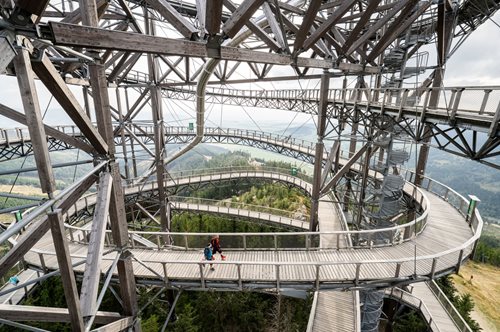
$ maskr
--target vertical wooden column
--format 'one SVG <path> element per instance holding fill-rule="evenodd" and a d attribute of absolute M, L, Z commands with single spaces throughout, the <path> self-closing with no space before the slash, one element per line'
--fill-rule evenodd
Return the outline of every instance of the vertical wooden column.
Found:
<path fill-rule="evenodd" d="M 445 71 L 445 63 L 446 63 L 453 36 L 453 33 L 456 22 L 455 18 L 457 14 L 458 9 L 456 5 L 450 6 L 448 2 L 441 2 L 438 6 L 438 23 L 437 32 L 438 44 L 437 61 L 439 65 L 434 71 L 434 74 L 431 93 L 428 107 L 433 108 L 437 107 L 440 99 L 440 91 Z M 431 135 L 431 126 L 422 123 L 422 131 L 424 138 L 421 142 L 416 168 L 415 185 L 420 186 L 423 180 L 430 150 Z"/>
<path fill-rule="evenodd" d="M 121 96 L 119 88 L 117 86 L 116 91 L 116 96 L 118 113 L 121 129 L 120 127 L 120 132 L 122 143 L 122 152 L 124 160 L 125 177 L 128 179 L 130 178 L 129 164 L 128 162 L 127 147 L 125 133 L 122 108 Z"/>
<path fill-rule="evenodd" d="M 51 166 L 45 130 L 42 119 L 40 107 L 34 80 L 34 75 L 31 67 L 30 54 L 28 49 L 24 46 L 17 49 L 18 53 L 14 60 L 15 69 L 26 117 L 26 120 L 32 143 L 34 155 L 40 181 L 42 192 L 47 193 L 51 197 L 55 189 L 55 182 Z M 18 42 L 25 42 L 21 40 Z"/>
<path fill-rule="evenodd" d="M 70 317 L 72 329 L 74 331 L 85 331 L 77 288 L 72 266 L 65 230 L 60 209 L 48 213 L 48 217 L 54 242 L 59 268 L 61 272 L 61 276 L 67 305 Z"/>
<path fill-rule="evenodd" d="M 321 186 L 324 145 L 323 140 L 326 129 L 327 110 L 330 75 L 326 72 L 321 76 L 320 97 L 318 108 L 317 138 L 317 142 L 315 148 L 315 155 L 313 179 L 313 187 L 311 197 L 310 229 L 310 231 L 316 231 L 318 226 L 318 213 L 319 201 Z"/>
<path fill-rule="evenodd" d="M 123 189 L 118 165 L 114 159 L 114 135 L 111 120 L 111 114 L 104 65 L 101 63 L 89 64 L 90 80 L 93 96 L 96 118 L 99 131 L 106 141 L 109 147 L 108 158 L 111 160 L 109 165 L 111 174 L 113 181 L 109 214 L 110 218 L 113 239 L 115 244 L 119 248 L 126 248 L 128 244 L 128 228 L 125 211 Z M 119 275 L 120 289 L 124 312 L 126 316 L 136 316 L 138 311 L 135 279 L 133 271 L 132 259 L 125 250 L 117 265 Z M 89 26 L 94 27 L 98 26 L 97 6 L 95 0 L 79 0 L 83 24 Z M 136 324 L 135 329 L 140 331 L 140 325 Z M 94 52 L 94 55 L 97 59 L 98 54 Z"/>
<path fill-rule="evenodd" d="M 155 162 L 156 174 L 159 197 L 160 222 L 162 232 L 166 232 L 170 230 L 169 217 L 167 214 L 167 200 L 164 181 L 165 177 L 165 141 L 161 95 L 161 91 L 157 84 L 159 74 L 157 60 L 154 55 L 150 54 L 148 56 L 148 69 L 151 82 L 150 89 L 152 112 L 152 117 L 154 129 L 155 143 Z M 147 26 L 147 33 L 154 35 L 155 33 L 154 20 L 149 20 Z M 168 236 L 164 238 L 165 243 L 169 243 L 169 238 Z"/>

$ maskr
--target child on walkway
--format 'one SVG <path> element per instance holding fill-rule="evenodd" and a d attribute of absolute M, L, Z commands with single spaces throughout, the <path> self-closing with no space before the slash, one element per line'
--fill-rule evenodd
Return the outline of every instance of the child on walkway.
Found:
<path fill-rule="evenodd" d="M 210 261 L 214 260 L 215 258 L 213 255 L 213 248 L 211 243 L 207 243 L 209 244 L 204 248 L 204 256 L 205 260 Z M 210 264 L 210 270 L 214 271 L 213 265 L 214 264 Z"/>

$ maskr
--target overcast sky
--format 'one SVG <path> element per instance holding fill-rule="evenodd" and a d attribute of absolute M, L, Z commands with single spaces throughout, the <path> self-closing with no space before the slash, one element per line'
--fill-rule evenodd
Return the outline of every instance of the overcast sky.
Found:
<path fill-rule="evenodd" d="M 448 61 L 444 86 L 476 86 L 495 85 L 500 86 L 500 66 L 497 61 L 500 57 L 500 29 L 492 21 L 487 21 L 474 32 Z M 207 122 L 207 126 L 238 127 L 260 129 L 281 133 L 288 127 L 294 128 L 302 125 L 306 122 L 312 121 L 310 115 L 274 110 L 270 111 L 221 105 L 208 105 L 210 116 Z M 165 102 L 165 119 L 172 125 L 186 125 L 195 116 L 192 104 L 184 104 L 178 101 Z M 21 111 L 22 107 L 16 79 L 11 77 L 0 76 L 0 103 Z M 58 105 L 51 103 L 46 121 L 48 124 L 65 123 L 72 123 L 62 113 Z M 301 86 L 293 82 L 288 84 L 280 83 L 274 83 L 274 88 L 289 88 L 293 85 L 297 88 L 313 88 L 317 87 L 317 82 L 302 81 Z M 37 84 L 42 112 L 47 107 L 50 97 L 41 84 Z M 11 128 L 20 125 L 7 119 L 0 117 L 0 127 Z M 493 17 L 495 22 L 500 23 L 500 12 Z M 261 84 L 252 84 L 252 88 L 260 88 Z M 418 78 L 420 82 L 426 78 L 427 74 Z M 330 87 L 338 87 L 336 83 L 332 82 Z M 275 130 L 269 130 L 271 126 L 276 126 Z M 292 134 L 292 130 L 288 130 L 286 134 Z M 433 57 L 432 44 L 430 52 Z M 245 72 L 239 75 L 244 76 Z"/>

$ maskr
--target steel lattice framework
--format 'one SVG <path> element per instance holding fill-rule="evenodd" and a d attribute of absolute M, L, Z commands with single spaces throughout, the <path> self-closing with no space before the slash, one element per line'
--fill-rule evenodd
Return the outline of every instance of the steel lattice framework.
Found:
<path fill-rule="evenodd" d="M 33 154 L 46 201 L 23 221 L 15 224 L 0 236 L 0 244 L 29 226 L 5 257 L 0 260 L 0 276 L 5 275 L 50 229 L 68 307 L 48 315 L 50 309 L 15 306 L 1 309 L 13 322 L 26 318 L 70 322 L 74 331 L 90 330 L 95 322 L 106 323 L 106 330 L 140 329 L 134 270 L 130 253 L 123 181 L 139 175 L 125 167 L 125 174 L 120 174 L 119 160 L 129 163 L 138 149 L 150 156 L 151 166 L 138 182 L 152 177 L 157 179 L 157 191 L 145 200 L 154 200 L 163 234 L 170 230 L 170 208 L 168 194 L 163 179 L 167 178 L 166 165 L 202 142 L 245 144 L 287 155 L 314 164 L 311 195 L 310 231 L 317 231 L 319 198 L 338 188 L 345 201 L 356 200 L 357 212 L 352 214 L 358 227 L 371 208 L 367 194 L 374 160 L 383 177 L 381 190 L 395 170 L 397 152 L 391 148 L 393 139 L 400 138 L 421 144 L 414 183 L 422 185 L 431 139 L 441 149 L 498 167 L 500 106 L 495 93 L 500 89 L 487 87 L 442 89 L 446 61 L 475 29 L 491 17 L 500 7 L 499 0 L 424 1 L 418 0 L 287 0 L 187 0 L 181 1 L 73 0 L 0 0 L 0 73 L 17 77 L 24 112 L 19 112 L 16 105 L 0 105 L 0 115 L 26 126 L 29 134 L 1 132 L 0 161 Z M 317 142 L 313 145 L 297 144 L 292 138 L 243 135 L 236 132 L 211 131 L 205 125 L 205 103 L 219 103 L 309 113 L 317 117 Z M 95 208 L 81 214 L 93 220 L 88 239 L 90 249 L 83 263 L 82 291 L 78 293 L 64 225 L 66 214 L 86 192 L 97 187 Z M 94 169 L 58 194 L 49 152 L 76 148 L 91 156 Z M 115 258 L 103 288 L 105 292 L 116 266 L 123 313 L 97 313 L 99 306 L 100 263 L 105 255 L 105 234 L 109 218 Z M 164 124 L 163 99 L 195 102 L 196 122 L 191 132 L 171 132 Z M 40 82 L 74 124 L 71 130 L 47 125 L 42 113 L 35 81 Z M 255 82 L 292 82 L 297 80 L 312 80 L 320 83 L 316 90 L 245 91 L 225 86 Z M 347 137 L 351 144 L 344 163 L 340 166 L 340 141 Z M 187 143 L 177 154 L 167 153 L 166 143 Z M 480 102 L 470 106 L 467 95 L 471 90 L 480 91 Z M 431 74 L 420 84 L 412 83 L 410 79 L 425 72 Z M 143 126 L 138 119 L 145 114 L 150 115 L 152 126 Z M 435 60 L 424 48 L 431 43 L 437 46 Z M 334 145 L 326 152 L 324 139 L 334 139 Z M 355 88 L 347 88 L 347 78 L 355 79 Z M 164 245 L 169 245 L 169 236 L 163 236 Z M 459 266 L 464 253 L 463 249 L 458 258 Z"/>

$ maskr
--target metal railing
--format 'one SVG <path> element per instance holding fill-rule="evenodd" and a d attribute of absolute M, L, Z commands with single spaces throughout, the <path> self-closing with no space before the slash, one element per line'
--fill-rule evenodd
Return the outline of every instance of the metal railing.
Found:
<path fill-rule="evenodd" d="M 457 210 L 463 217 L 467 216 L 469 201 L 459 193 L 444 184 L 440 182 L 424 176 L 421 187 L 422 188 L 442 198 Z M 483 222 L 479 213 L 476 209 L 475 212 L 467 222 L 473 231 L 475 235 L 480 234 L 482 230 Z M 413 182 L 415 178 L 415 172 L 410 170 L 401 170 L 406 181 Z"/>
<path fill-rule="evenodd" d="M 467 323 L 460 314 L 455 307 L 434 280 L 427 282 L 432 292 L 436 297 L 448 314 L 460 332 L 472 332 L 472 330 Z"/>
<path fill-rule="evenodd" d="M 312 180 L 312 176 L 297 170 L 292 176 L 291 169 L 287 169 L 278 167 L 262 166 L 235 166 L 215 168 L 197 169 L 180 171 L 168 172 L 165 176 L 165 184 L 170 180 L 179 180 L 185 178 L 190 179 L 189 182 L 198 182 L 206 180 L 202 177 L 211 176 L 215 176 L 221 179 L 236 177 L 252 177 L 263 176 L 265 173 L 274 179 L 282 179 L 295 184 L 306 191 L 310 191 Z M 137 186 L 136 179 L 127 179 L 125 181 L 124 188 L 131 188 Z M 142 187 L 149 184 L 156 184 L 157 180 L 151 180 L 141 183 Z"/>
<path fill-rule="evenodd" d="M 430 311 L 422 300 L 408 292 L 405 291 L 399 288 L 393 287 L 385 290 L 385 296 L 396 300 L 406 304 L 411 307 L 420 311 L 427 324 L 433 332 L 439 332 L 440 330 L 436 323 L 433 319 Z"/>
<path fill-rule="evenodd" d="M 422 110 L 431 109 L 429 102 L 431 93 L 439 89 L 440 101 L 435 109 L 446 110 L 452 118 L 458 111 L 489 115 L 495 114 L 499 110 L 500 92 L 500 86 L 468 86 L 470 87 L 414 88 L 376 88 L 332 89 L 328 91 L 328 101 L 336 103 L 351 103 L 355 101 L 362 104 L 380 105 L 396 107 L 418 107 Z M 234 98 L 270 100 L 287 100 L 315 102 L 319 101 L 320 93 L 318 89 L 310 90 L 297 89 L 285 90 L 239 90 L 223 88 L 207 88 L 207 95 Z M 195 89 L 188 87 L 167 89 L 173 92 L 195 94 Z"/>
<path fill-rule="evenodd" d="M 352 230 L 325 232 L 299 232 L 287 233 L 283 232 L 267 233 L 221 233 L 220 235 L 226 243 L 232 243 L 229 247 L 233 250 L 247 250 L 248 237 L 261 238 L 260 240 L 252 240 L 260 244 L 267 243 L 267 246 L 259 246 L 259 250 L 273 250 L 300 249 L 309 250 L 313 249 L 312 243 L 318 243 L 319 236 L 332 236 L 336 239 L 330 247 L 324 247 L 321 249 L 368 248 L 391 246 L 411 240 L 420 234 L 424 229 L 427 222 L 430 204 L 427 198 L 419 189 L 415 188 L 415 200 L 421 205 L 423 212 L 419 217 L 408 223 L 387 228 L 366 230 Z M 292 212 L 260 206 L 251 205 L 242 203 L 187 197 L 172 196 L 170 203 L 179 209 L 214 212 L 252 218 L 304 229 L 308 229 L 308 215 L 302 215 L 302 219 L 297 219 L 296 212 Z M 175 245 L 187 249 L 202 249 L 212 234 L 204 233 L 189 233 L 175 232 L 167 233 L 130 231 L 129 234 L 137 234 L 159 244 L 157 249 L 163 248 L 161 238 L 167 236 L 184 239 L 182 245 Z M 89 230 L 82 227 L 68 226 L 72 240 L 85 243 Z M 95 203 L 96 193 L 85 196 L 81 199 L 80 206 L 87 208 Z M 368 240 L 352 247 L 349 241 L 343 242 L 343 238 L 362 238 Z M 378 237 L 383 237 L 390 240 L 380 243 L 375 243 L 371 240 Z M 81 231 L 81 239 L 74 235 L 75 231 Z M 130 245 L 140 247 L 140 245 L 135 245 L 131 237 Z M 144 245 L 145 250 L 153 248 Z M 262 240 L 266 238 L 274 241 Z M 297 238 L 290 240 L 292 236 Z M 290 243 L 296 244 L 290 247 Z"/>

